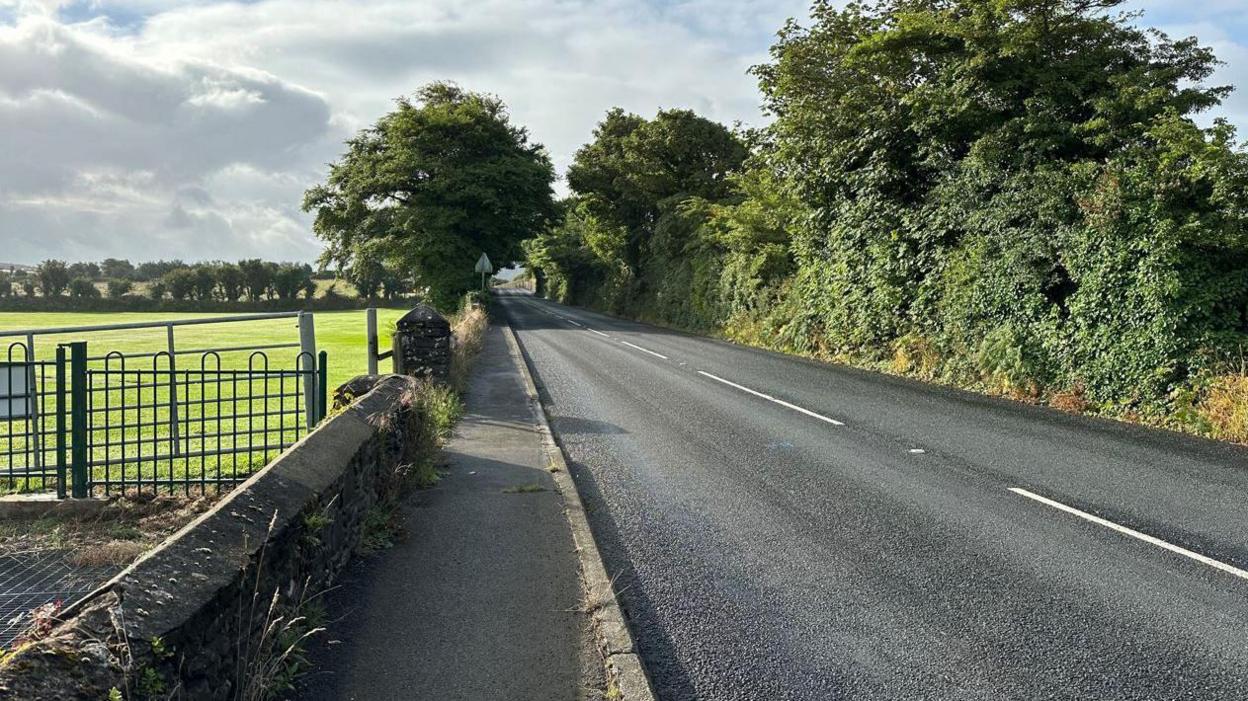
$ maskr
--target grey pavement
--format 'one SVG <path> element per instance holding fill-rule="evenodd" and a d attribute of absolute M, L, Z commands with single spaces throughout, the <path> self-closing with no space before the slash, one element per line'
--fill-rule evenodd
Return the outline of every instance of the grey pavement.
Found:
<path fill-rule="evenodd" d="M 313 670 L 300 684 L 298 699 L 575 700 L 590 694 L 601 665 L 591 647 L 582 602 L 577 559 L 562 502 L 549 473 L 523 385 L 501 329 L 492 326 L 474 369 L 466 395 L 467 413 L 445 450 L 446 474 L 435 488 L 413 493 L 401 508 L 405 535 L 393 548 L 355 560 L 325 600 L 331 622 L 329 633 L 311 647 Z M 533 484 L 543 491 L 519 493 L 506 491 Z"/>
<path fill-rule="evenodd" d="M 606 562 L 659 697 L 666 701 L 760 699 L 1246 699 L 1248 690 L 1248 449 L 1161 431 L 1094 419 L 677 333 L 521 295 L 501 299 L 527 354 Z M 1150 535 L 1186 553 L 1143 539 Z"/>

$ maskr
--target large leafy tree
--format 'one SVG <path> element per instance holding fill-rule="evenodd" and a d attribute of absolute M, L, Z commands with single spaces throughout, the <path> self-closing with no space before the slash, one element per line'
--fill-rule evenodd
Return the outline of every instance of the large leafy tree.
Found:
<path fill-rule="evenodd" d="M 498 267 L 520 259 L 520 242 L 542 229 L 553 215 L 553 166 L 542 145 L 531 142 L 525 129 L 512 124 L 504 104 L 496 97 L 470 92 L 448 83 L 435 83 L 422 88 L 413 99 L 398 99 L 396 109 L 348 142 L 348 151 L 332 166 L 326 183 L 310 189 L 305 196 L 304 209 L 316 212 L 315 231 L 327 244 L 325 258 L 348 270 L 378 265 L 410 271 L 410 276 L 438 305 L 450 305 L 458 295 L 475 286 L 474 261 L 484 251 Z"/>
<path fill-rule="evenodd" d="M 578 151 L 566 175 L 569 186 L 582 199 L 584 212 L 598 218 L 604 225 L 617 227 L 624 233 L 619 254 L 624 265 L 635 276 L 640 274 L 648 243 L 654 234 L 664 213 L 686 198 L 721 199 L 730 192 L 728 176 L 741 166 L 747 154 L 746 148 L 734 134 L 722 125 L 687 110 L 665 110 L 648 120 L 616 108 L 610 111 L 595 130 L 593 140 Z"/>
<path fill-rule="evenodd" d="M 60 296 L 67 288 L 71 280 L 69 269 L 64 261 L 50 259 L 42 262 L 36 269 L 35 274 L 38 278 L 40 290 L 45 297 L 53 297 Z"/>

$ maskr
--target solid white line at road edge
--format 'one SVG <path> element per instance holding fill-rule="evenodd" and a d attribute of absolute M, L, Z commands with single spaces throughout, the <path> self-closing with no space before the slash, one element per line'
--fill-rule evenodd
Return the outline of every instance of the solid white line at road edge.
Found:
<path fill-rule="evenodd" d="M 1012 492 L 1116 531 L 1189 558 L 1242 579 L 1248 580 L 1248 571 L 1243 570 L 1137 531 L 1036 494 L 1021 488 L 1008 488 Z"/>
<path fill-rule="evenodd" d="M 631 343 L 626 341 L 621 341 L 622 344 L 637 350 L 668 361 L 668 357 L 659 353 L 653 351 Z"/>
<path fill-rule="evenodd" d="M 587 327 L 589 331 L 603 337 L 609 338 L 611 337 L 607 334 L 588 327 Z"/>
<path fill-rule="evenodd" d="M 844 423 L 793 404 L 764 393 L 756 391 L 742 385 L 738 384 L 704 371 L 699 370 L 698 373 L 704 376 L 753 395 L 767 400 L 801 413 L 836 426 L 844 426 Z"/>

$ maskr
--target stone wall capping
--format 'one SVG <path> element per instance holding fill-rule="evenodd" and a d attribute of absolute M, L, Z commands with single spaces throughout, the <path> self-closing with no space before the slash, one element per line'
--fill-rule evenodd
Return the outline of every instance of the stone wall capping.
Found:
<path fill-rule="evenodd" d="M 43 699 L 103 699 L 113 687 L 122 688 L 126 657 L 132 670 L 152 668 L 168 689 L 181 688 L 189 698 L 232 699 L 245 660 L 239 660 L 240 643 L 264 626 L 263 616 L 275 591 L 287 602 L 325 589 L 351 556 L 359 542 L 365 513 L 383 498 L 397 467 L 411 457 L 416 411 L 408 401 L 419 384 L 412 377 L 378 376 L 368 392 L 340 413 L 333 416 L 190 523 L 79 602 L 61 612 L 62 621 L 49 636 L 16 652 L 0 671 L 0 698 Z M 155 639 L 168 654 L 156 654 L 152 644 Z"/>

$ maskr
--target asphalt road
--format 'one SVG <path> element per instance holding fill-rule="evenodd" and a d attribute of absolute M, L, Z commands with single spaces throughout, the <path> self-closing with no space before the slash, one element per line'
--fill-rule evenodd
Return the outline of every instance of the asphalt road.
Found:
<path fill-rule="evenodd" d="M 568 457 L 648 670 L 662 699 L 1248 699 L 1248 571 L 1248 520 L 1248 450 L 1044 409 L 703 339 L 518 295 L 501 298 L 553 415 L 552 426 Z"/>

